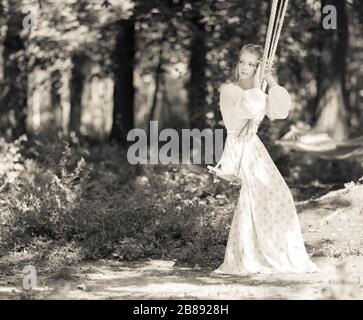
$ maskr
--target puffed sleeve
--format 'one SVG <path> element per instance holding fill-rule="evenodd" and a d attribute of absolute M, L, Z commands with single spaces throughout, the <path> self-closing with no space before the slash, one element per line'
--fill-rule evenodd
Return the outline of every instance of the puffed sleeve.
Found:
<path fill-rule="evenodd" d="M 287 90 L 283 87 L 279 85 L 275 85 L 269 89 L 269 92 L 267 100 L 266 110 L 266 114 L 271 120 L 278 119 L 285 119 L 288 115 L 291 108 L 291 99 L 289 94 Z"/>
<path fill-rule="evenodd" d="M 221 87 L 220 94 L 220 104 L 221 108 L 229 108 L 234 109 L 240 118 L 245 119 L 256 119 L 262 120 L 265 114 L 266 96 L 260 89 L 256 88 L 245 90 L 243 90 L 235 85 L 231 84 L 226 84 Z"/>
<path fill-rule="evenodd" d="M 223 109 L 230 109 L 234 108 L 239 98 L 240 94 L 240 93 L 239 89 L 235 86 L 231 84 L 223 84 L 220 89 L 220 108 Z"/>

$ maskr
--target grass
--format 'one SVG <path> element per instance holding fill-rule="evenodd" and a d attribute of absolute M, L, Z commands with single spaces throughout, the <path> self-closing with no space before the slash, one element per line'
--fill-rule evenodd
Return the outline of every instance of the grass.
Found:
<path fill-rule="evenodd" d="M 128 165 L 125 152 L 114 145 L 94 144 L 84 141 L 76 143 L 55 138 L 33 137 L 30 142 L 23 138 L 13 143 L 1 141 L 0 158 L 0 200 L 1 204 L 0 215 L 0 268 L 9 270 L 22 263 L 33 262 L 54 278 L 66 279 L 71 277 L 71 267 L 81 262 L 106 258 L 121 261 L 133 261 L 146 258 L 177 260 L 177 265 L 200 266 L 217 266 L 223 258 L 231 219 L 239 192 L 238 188 L 223 182 L 214 184 L 210 175 L 203 168 L 183 166 L 132 166 Z M 343 244 L 325 242 L 315 249 L 314 256 L 332 256 L 361 254 L 361 243 Z M 294 199 L 304 199 L 311 196 L 311 188 L 294 189 Z M 294 182 L 288 178 L 289 184 L 302 185 L 298 180 Z M 333 187 L 329 186 L 324 192 L 328 191 Z"/>

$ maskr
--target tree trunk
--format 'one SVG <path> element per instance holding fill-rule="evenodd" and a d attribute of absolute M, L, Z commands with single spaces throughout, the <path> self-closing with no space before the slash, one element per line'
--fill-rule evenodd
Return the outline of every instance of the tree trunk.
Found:
<path fill-rule="evenodd" d="M 348 137 L 347 118 L 348 99 L 345 88 L 346 60 L 348 45 L 348 24 L 345 5 L 346 6 L 345 2 L 340 0 L 321 0 L 322 8 L 327 5 L 332 5 L 336 7 L 337 11 L 337 29 L 328 30 L 322 29 L 320 36 L 321 55 L 319 61 L 317 81 L 317 95 L 316 100 L 317 120 L 314 131 L 319 132 L 326 132 L 333 138 L 338 141 L 344 140 Z M 322 20 L 324 16 L 322 13 Z"/>
<path fill-rule="evenodd" d="M 80 133 L 81 120 L 82 108 L 82 96 L 83 92 L 86 73 L 85 71 L 86 61 L 86 56 L 82 53 L 77 52 L 73 54 L 72 59 L 72 64 L 73 64 L 71 73 L 70 88 L 71 93 L 70 102 L 70 110 L 69 133 L 74 132 L 78 136 Z"/>
<path fill-rule="evenodd" d="M 161 82 L 163 81 L 163 71 L 164 73 L 163 66 L 163 58 L 164 50 L 163 46 L 167 36 L 168 28 L 168 26 L 164 31 L 161 38 L 159 45 L 159 55 L 158 64 L 156 68 L 155 75 L 155 88 L 152 103 L 150 110 L 150 112 L 148 122 L 146 126 L 148 129 L 148 133 L 150 129 L 150 123 L 153 119 L 155 114 L 156 109 L 158 100 L 158 94 L 159 96 Z"/>
<path fill-rule="evenodd" d="M 27 92 L 28 82 L 27 67 L 24 40 L 20 34 L 23 30 L 22 23 L 24 15 L 22 14 L 20 6 L 13 1 L 9 1 L 8 6 L 8 10 L 12 13 L 8 16 L 7 23 L 7 28 L 4 42 L 3 59 L 4 66 L 3 81 L 3 91 L 0 96 L 1 118 L 1 130 L 5 133 L 8 138 L 15 139 L 26 133 Z"/>
<path fill-rule="evenodd" d="M 110 137 L 110 139 L 115 141 L 122 146 L 127 146 L 127 134 L 134 126 L 134 90 L 133 77 L 135 54 L 135 22 L 132 20 L 120 20 L 116 22 L 117 30 L 116 43 L 113 55 L 114 77 L 114 87 L 113 100 L 114 104 L 113 109 L 113 122 Z"/>
<path fill-rule="evenodd" d="M 52 116 L 52 120 L 53 124 L 57 130 L 62 129 L 63 129 L 63 125 L 62 127 L 63 121 L 63 112 L 61 102 L 60 88 L 61 86 L 61 72 L 58 70 L 56 70 L 51 73 L 51 105 L 53 113 Z"/>
<path fill-rule="evenodd" d="M 190 128 L 196 128 L 203 130 L 206 125 L 206 91 L 207 93 L 206 84 L 206 72 L 207 61 L 206 56 L 207 52 L 205 24 L 200 20 L 202 18 L 197 8 L 195 8 L 191 19 L 192 25 L 192 38 L 190 52 L 190 78 L 188 88 L 188 109 L 190 124 Z"/>

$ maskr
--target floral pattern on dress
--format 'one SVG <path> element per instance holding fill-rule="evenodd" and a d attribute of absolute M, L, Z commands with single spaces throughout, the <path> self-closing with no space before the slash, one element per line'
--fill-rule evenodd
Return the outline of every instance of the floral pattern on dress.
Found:
<path fill-rule="evenodd" d="M 290 107 L 289 95 L 283 87 L 278 86 L 271 88 L 269 95 L 265 95 L 261 90 L 257 89 L 244 90 L 230 83 L 221 89 L 221 109 L 224 122 L 227 129 L 227 137 L 221 160 L 221 171 L 237 176 L 241 182 L 241 188 L 230 229 L 223 264 L 213 272 L 239 275 L 251 273 L 293 273 L 314 272 L 319 271 L 317 267 L 310 259 L 306 251 L 294 202 L 289 188 L 257 134 L 248 139 L 243 133 L 239 134 L 238 126 L 242 126 L 249 119 L 261 120 L 265 114 L 272 119 L 279 119 L 287 117 Z M 263 113 L 261 118 L 261 109 Z"/>

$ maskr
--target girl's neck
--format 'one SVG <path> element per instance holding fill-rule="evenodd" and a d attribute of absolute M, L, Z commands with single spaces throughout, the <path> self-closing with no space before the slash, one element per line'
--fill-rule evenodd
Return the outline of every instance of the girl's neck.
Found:
<path fill-rule="evenodd" d="M 253 78 L 249 78 L 251 79 L 240 79 L 236 84 L 244 90 L 252 89 L 253 87 Z"/>

